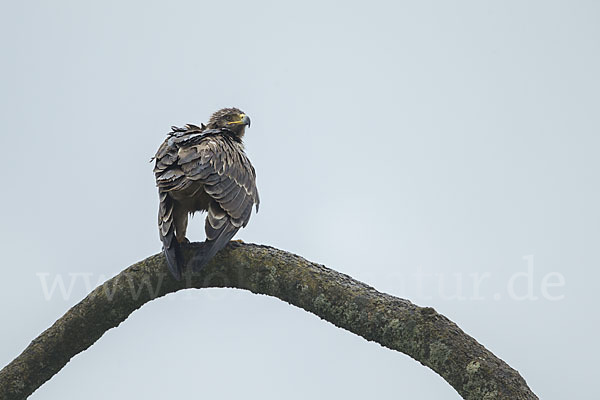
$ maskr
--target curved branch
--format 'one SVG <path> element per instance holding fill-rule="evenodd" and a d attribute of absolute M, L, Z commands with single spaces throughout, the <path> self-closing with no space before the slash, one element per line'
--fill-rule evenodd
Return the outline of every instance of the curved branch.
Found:
<path fill-rule="evenodd" d="M 119 325 L 134 311 L 155 298 L 186 288 L 231 287 L 272 296 L 304 309 L 338 326 L 391 349 L 403 352 L 439 374 L 466 399 L 537 399 L 520 375 L 445 317 L 429 307 L 419 307 L 406 300 L 382 293 L 365 284 L 318 264 L 312 263 L 296 255 L 265 246 L 232 242 L 223 250 L 199 273 L 189 274 L 180 282 L 174 280 L 167 272 L 165 260 L 162 254 L 152 256 L 129 267 L 94 290 L 40 335 L 14 360 L 0 371 L 0 399 L 24 399 L 53 376 L 74 356 L 89 347 L 108 330 Z M 193 256 L 201 244 L 190 244 L 185 249 L 187 257 Z"/>

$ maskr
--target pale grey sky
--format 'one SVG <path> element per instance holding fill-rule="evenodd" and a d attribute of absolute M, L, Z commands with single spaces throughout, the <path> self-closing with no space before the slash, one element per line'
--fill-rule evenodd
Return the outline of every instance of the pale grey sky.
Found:
<path fill-rule="evenodd" d="M 0 365 L 5 365 L 22 351 L 28 343 L 78 301 L 97 283 L 161 249 L 156 226 L 157 198 L 150 159 L 171 125 L 204 122 L 218 107 L 240 106 L 254 121 L 246 136 L 247 151 L 257 170 L 262 209 L 236 237 L 288 250 L 367 282 L 378 289 L 439 310 L 520 372 L 540 399 L 598 398 L 596 379 L 597 283 L 600 277 L 598 186 L 600 113 L 600 4 L 593 1 L 236 2 L 74 1 L 2 2 L 0 16 L 2 52 L 0 106 L 4 174 L 0 236 L 5 268 L 0 285 Z M 274 299 L 234 290 L 185 291 L 150 303 L 77 357 L 30 398 L 37 399 L 173 398 L 178 397 L 274 399 L 345 398 L 459 399 L 455 391 L 434 373 L 408 357 L 373 344 Z M 189 238 L 203 241 L 203 218 L 192 219 Z"/>

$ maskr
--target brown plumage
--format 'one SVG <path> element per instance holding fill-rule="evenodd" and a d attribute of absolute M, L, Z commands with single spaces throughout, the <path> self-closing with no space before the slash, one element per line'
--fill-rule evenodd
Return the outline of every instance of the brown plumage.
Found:
<path fill-rule="evenodd" d="M 246 126 L 250 126 L 250 120 L 243 112 L 236 108 L 225 108 L 214 113 L 206 126 L 187 125 L 182 128 L 174 127 L 156 153 L 154 171 L 160 199 L 158 222 L 160 238 L 170 271 L 179 280 L 185 264 L 180 249 L 180 243 L 188 241 L 185 237 L 189 214 L 199 211 L 207 211 L 205 225 L 206 239 L 204 248 L 190 263 L 196 268 L 200 268 L 225 246 L 240 228 L 247 226 L 253 205 L 259 206 L 259 198 L 255 180 L 255 170 L 244 152 L 242 140 Z"/>

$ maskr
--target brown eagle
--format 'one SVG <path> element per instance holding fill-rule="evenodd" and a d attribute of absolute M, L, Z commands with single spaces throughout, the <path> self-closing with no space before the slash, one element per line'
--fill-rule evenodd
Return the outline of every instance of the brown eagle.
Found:
<path fill-rule="evenodd" d="M 188 216 L 197 211 L 208 211 L 205 223 L 206 240 L 202 249 L 192 262 L 195 270 L 207 263 L 218 251 L 224 247 L 241 227 L 245 227 L 249 221 L 253 206 L 259 207 L 259 197 L 255 182 L 256 178 L 255 170 L 245 153 L 242 141 L 246 127 L 250 127 L 250 118 L 237 108 L 225 108 L 214 113 L 206 125 L 197 126 L 189 124 L 182 128 L 174 127 L 156 153 L 154 170 L 160 201 L 158 220 L 159 234 L 169 269 L 176 279 L 181 279 L 184 263 L 180 243 L 189 241 L 185 238 L 188 221 Z"/>

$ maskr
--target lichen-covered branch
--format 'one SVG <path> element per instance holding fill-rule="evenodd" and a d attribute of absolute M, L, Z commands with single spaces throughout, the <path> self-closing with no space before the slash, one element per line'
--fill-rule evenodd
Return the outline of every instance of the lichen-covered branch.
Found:
<path fill-rule="evenodd" d="M 298 256 L 270 247 L 233 242 L 198 273 L 186 275 L 182 281 L 176 281 L 168 274 L 163 254 L 154 255 L 129 267 L 94 290 L 31 343 L 18 357 L 0 371 L 0 400 L 24 399 L 59 371 L 72 357 L 91 346 L 108 330 L 117 326 L 134 311 L 155 298 L 187 288 L 226 287 L 243 289 L 275 297 L 313 313 L 337 326 L 394 350 L 403 352 L 439 374 L 466 399 L 537 399 L 520 375 L 448 319 L 431 308 L 418 307 L 409 301 L 379 292 L 367 285 L 321 265 L 310 262 Z M 200 244 L 191 244 L 185 248 L 186 257 L 192 259 Z"/>

